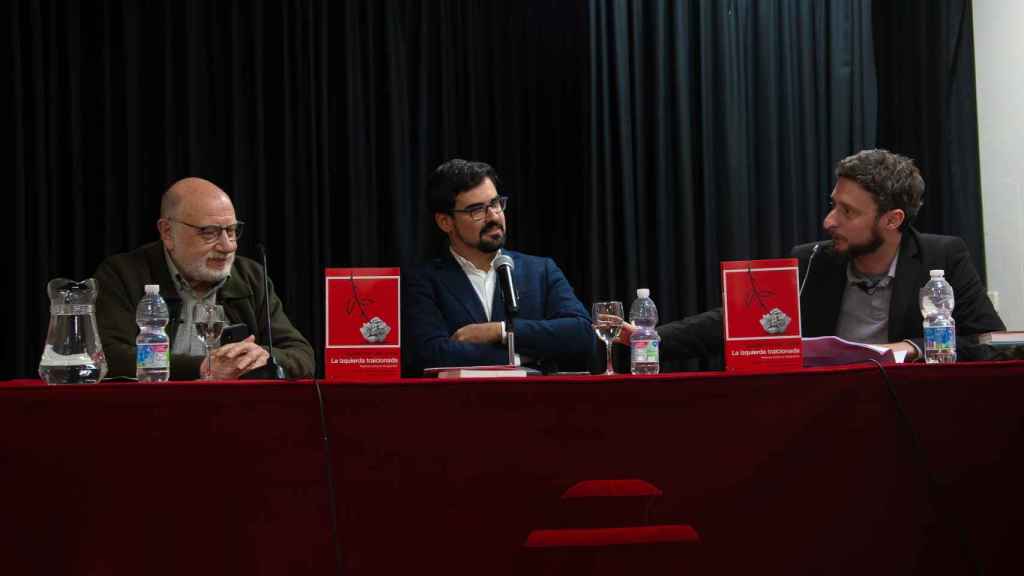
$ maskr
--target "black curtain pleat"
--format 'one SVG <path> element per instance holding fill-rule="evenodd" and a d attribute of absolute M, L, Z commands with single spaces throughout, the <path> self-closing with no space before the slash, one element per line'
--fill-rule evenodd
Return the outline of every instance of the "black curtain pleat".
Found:
<path fill-rule="evenodd" d="M 931 1 L 910 0 L 902 2 L 875 2 L 873 14 L 879 88 L 879 145 L 913 157 L 921 168 L 926 183 L 925 200 L 915 225 L 923 231 L 958 235 L 964 238 L 981 277 L 985 278 L 985 259 L 983 234 L 972 11 L 970 0 Z"/>
<path fill-rule="evenodd" d="M 590 156 L 588 212 L 591 268 L 586 278 L 594 293 L 630 303 L 638 287 L 649 287 L 665 321 L 720 305 L 719 263 L 723 260 L 785 257 L 794 244 L 819 238 L 836 160 L 874 143 L 876 115 L 869 4 L 852 0 L 772 2 L 741 1 L 701 2 L 591 0 L 590 4 L 591 64 Z"/>
<path fill-rule="evenodd" d="M 979 237 L 978 202 L 971 32 L 969 3 L 910 3 L 908 9 L 867 1 L 527 0 L 521 2 L 362 0 L 203 1 L 199 0 L 108 0 L 86 4 L 53 0 L 16 0 L 7 4 L 10 160 L 13 190 L 5 236 L 15 249 L 10 261 L 12 308 L 1 378 L 34 376 L 44 340 L 48 310 L 44 284 L 53 277 L 88 278 L 104 257 L 155 239 L 160 196 L 169 183 L 188 175 L 208 177 L 232 195 L 239 218 L 249 223 L 239 251 L 254 258 L 256 243 L 267 245 L 271 276 L 295 325 L 322 348 L 324 267 L 405 265 L 436 253 L 442 240 L 425 208 L 423 181 L 436 164 L 455 155 L 494 164 L 512 201 L 508 213 L 510 248 L 555 257 L 585 304 L 604 297 L 631 301 L 636 287 L 650 287 L 665 321 L 718 304 L 720 259 L 783 257 L 794 243 L 818 238 L 836 159 L 877 141 L 921 159 L 929 185 L 923 229 Z"/>

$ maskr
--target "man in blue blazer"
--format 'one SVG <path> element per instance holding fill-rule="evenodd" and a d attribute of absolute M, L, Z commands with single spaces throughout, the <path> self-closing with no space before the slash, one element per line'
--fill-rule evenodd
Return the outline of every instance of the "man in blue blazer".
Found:
<path fill-rule="evenodd" d="M 416 377 L 427 367 L 508 364 L 506 312 L 493 260 L 500 254 L 510 256 L 514 264 L 513 278 L 519 297 L 519 311 L 513 319 L 515 349 L 522 363 L 542 367 L 545 371 L 588 368 L 595 340 L 587 310 L 576 297 L 570 284 L 553 260 L 505 250 L 507 197 L 498 194 L 499 179 L 493 168 L 485 163 L 454 159 L 440 165 L 427 181 L 428 206 L 439 229 L 448 237 L 448 248 L 441 256 L 403 272 L 402 311 L 403 374 Z"/>

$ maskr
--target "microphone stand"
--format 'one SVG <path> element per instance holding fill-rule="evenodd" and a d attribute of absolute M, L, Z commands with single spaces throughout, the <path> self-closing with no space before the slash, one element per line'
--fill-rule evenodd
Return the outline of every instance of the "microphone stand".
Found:
<path fill-rule="evenodd" d="M 802 293 L 810 272 L 815 256 L 819 253 L 820 243 L 816 243 L 813 247 L 812 252 L 808 260 L 808 264 L 798 290 L 798 299 L 802 297 Z"/>
<path fill-rule="evenodd" d="M 287 379 L 283 367 L 278 364 L 273 354 L 273 341 L 271 321 L 269 279 L 268 274 L 267 257 L 265 249 L 262 244 L 256 244 L 261 256 L 263 268 L 264 297 L 265 301 L 266 322 L 267 344 L 269 356 L 265 368 L 268 373 L 272 374 L 272 378 L 282 380 Z"/>
<path fill-rule="evenodd" d="M 495 258 L 493 263 L 497 268 L 502 298 L 504 304 L 506 320 L 506 340 L 508 348 L 508 366 L 516 366 L 514 319 L 519 307 L 516 293 L 512 277 L 512 272 L 514 268 L 514 264 L 510 256 L 502 254 Z"/>
<path fill-rule="evenodd" d="M 508 366 L 516 366 L 516 358 L 514 341 L 515 337 L 514 333 L 513 320 L 515 312 L 511 308 L 506 299 L 505 303 L 506 311 L 506 331 L 508 354 Z"/>

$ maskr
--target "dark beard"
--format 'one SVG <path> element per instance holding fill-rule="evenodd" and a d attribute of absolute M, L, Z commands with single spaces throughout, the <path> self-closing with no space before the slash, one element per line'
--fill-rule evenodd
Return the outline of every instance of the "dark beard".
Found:
<path fill-rule="evenodd" d="M 505 237 L 504 230 L 499 225 L 495 224 L 496 225 L 485 227 L 480 234 L 480 240 L 477 247 L 482 253 L 494 253 L 503 247 L 505 242 Z M 495 229 L 502 230 L 503 233 L 498 241 L 494 242 L 484 237 L 486 236 L 484 235 Z"/>
<path fill-rule="evenodd" d="M 883 244 L 884 242 L 881 236 L 877 231 L 873 229 L 871 239 L 866 243 L 857 245 L 850 243 L 847 250 L 850 257 L 854 258 L 875 253 Z"/>

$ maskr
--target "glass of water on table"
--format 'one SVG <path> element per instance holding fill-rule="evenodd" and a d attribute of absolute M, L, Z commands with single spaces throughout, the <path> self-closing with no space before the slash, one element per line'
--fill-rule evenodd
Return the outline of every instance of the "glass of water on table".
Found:
<path fill-rule="evenodd" d="M 213 380 L 213 362 L 211 356 L 211 350 L 218 343 L 226 323 L 223 307 L 218 305 L 198 303 L 193 309 L 193 322 L 197 336 L 203 343 L 205 349 L 207 372 L 201 376 L 201 380 Z"/>
<path fill-rule="evenodd" d="M 617 301 L 608 301 L 606 302 L 595 302 L 592 307 L 592 319 L 594 329 L 597 335 L 606 345 L 607 367 L 605 374 L 610 375 L 615 374 L 612 363 L 612 343 L 618 336 L 621 330 L 623 322 L 623 310 L 622 303 Z"/>

